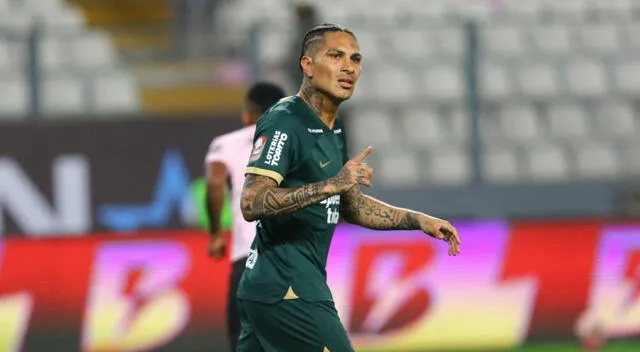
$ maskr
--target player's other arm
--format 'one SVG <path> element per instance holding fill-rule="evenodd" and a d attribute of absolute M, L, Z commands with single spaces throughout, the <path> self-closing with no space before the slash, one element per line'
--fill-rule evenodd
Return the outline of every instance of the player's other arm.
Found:
<path fill-rule="evenodd" d="M 351 162 L 346 164 L 337 175 L 327 180 L 309 184 L 294 188 L 279 188 L 276 180 L 270 177 L 251 173 L 246 175 L 241 198 L 241 208 L 244 219 L 248 221 L 254 221 L 294 212 L 321 201 L 333 195 L 342 194 L 359 184 L 370 186 L 369 178 L 363 176 L 368 173 L 366 166 L 358 163 L 370 153 L 371 148 L 367 148 Z"/>
<path fill-rule="evenodd" d="M 460 250 L 460 240 L 456 229 L 447 221 L 408 209 L 401 208 L 392 206 L 374 198 L 366 195 L 360 189 L 360 187 L 353 187 L 346 193 L 341 196 L 340 213 L 344 220 L 350 223 L 377 230 L 420 230 L 428 234 L 433 237 L 447 241 L 449 244 L 449 255 L 457 255 Z"/>
<path fill-rule="evenodd" d="M 364 194 L 359 187 L 353 187 L 341 195 L 340 208 L 340 215 L 346 222 L 377 230 L 421 230 L 433 237 L 447 241 L 449 245 L 449 254 L 454 255 L 458 254 L 460 249 L 460 240 L 456 229 L 447 221 L 411 210 L 392 206 L 374 198 Z M 370 181 L 373 171 L 370 167 L 365 166 L 359 170 L 365 170 L 366 174 L 361 174 L 357 177 L 367 177 Z M 359 166 L 366 165 L 362 161 L 358 161 Z M 355 161 L 350 160 L 345 166 Z"/>

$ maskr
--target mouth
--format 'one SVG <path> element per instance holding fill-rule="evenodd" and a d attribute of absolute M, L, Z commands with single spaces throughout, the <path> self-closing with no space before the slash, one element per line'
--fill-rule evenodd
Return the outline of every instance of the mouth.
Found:
<path fill-rule="evenodd" d="M 338 79 L 338 83 L 342 88 L 347 89 L 352 89 L 354 85 L 354 80 L 348 78 Z"/>

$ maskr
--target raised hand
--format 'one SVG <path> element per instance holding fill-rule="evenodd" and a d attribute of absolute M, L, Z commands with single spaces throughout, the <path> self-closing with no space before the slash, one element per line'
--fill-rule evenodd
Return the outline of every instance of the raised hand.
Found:
<path fill-rule="evenodd" d="M 336 187 L 338 193 L 342 193 L 346 192 L 356 185 L 363 185 L 368 187 L 372 186 L 373 169 L 364 162 L 367 156 L 372 152 L 373 148 L 370 145 L 359 154 L 347 162 L 335 177 L 330 178 L 328 183 Z"/>

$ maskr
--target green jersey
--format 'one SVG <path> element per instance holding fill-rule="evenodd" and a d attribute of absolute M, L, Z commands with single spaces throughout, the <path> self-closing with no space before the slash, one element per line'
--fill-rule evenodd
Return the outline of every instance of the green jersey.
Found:
<path fill-rule="evenodd" d="M 331 301 L 332 297 L 326 282 L 326 263 L 332 237 L 339 218 L 340 195 L 336 195 L 292 213 L 258 221 L 256 227 L 256 233 L 237 296 L 242 299 L 268 303 L 273 303 L 283 299 L 302 299 L 308 301 Z M 342 120 L 337 118 L 333 130 L 325 125 L 314 111 L 298 96 L 285 98 L 270 108 L 257 123 L 253 147 L 246 172 L 266 176 L 277 181 L 280 187 L 291 188 L 326 180 L 336 175 L 348 160 Z"/>

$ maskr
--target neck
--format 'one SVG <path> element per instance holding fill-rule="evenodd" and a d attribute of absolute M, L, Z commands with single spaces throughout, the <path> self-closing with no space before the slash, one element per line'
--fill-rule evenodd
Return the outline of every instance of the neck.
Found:
<path fill-rule="evenodd" d="M 339 107 L 339 102 L 337 102 L 321 92 L 317 89 L 305 83 L 304 82 L 298 94 L 299 98 L 300 97 L 314 110 L 319 117 L 329 128 L 333 128 Z"/>

